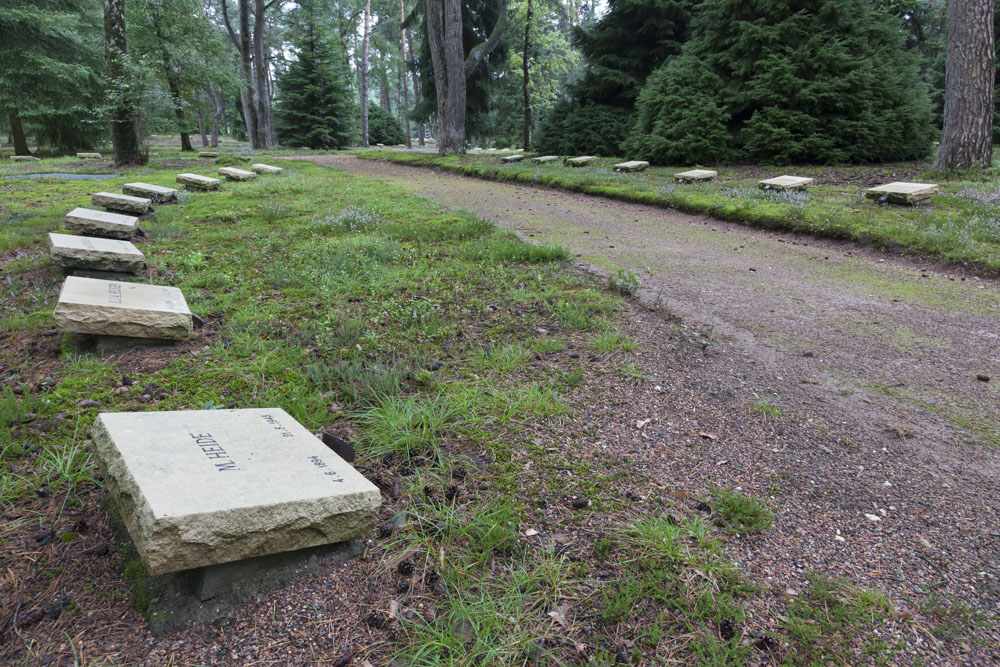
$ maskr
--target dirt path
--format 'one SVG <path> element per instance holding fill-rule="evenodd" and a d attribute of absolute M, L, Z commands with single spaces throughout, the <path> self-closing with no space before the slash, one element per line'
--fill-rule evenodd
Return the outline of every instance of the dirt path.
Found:
<path fill-rule="evenodd" d="M 634 271 L 641 278 L 643 297 L 663 304 L 689 326 L 705 328 L 707 337 L 717 339 L 721 333 L 748 361 L 762 365 L 773 381 L 771 400 L 788 412 L 820 413 L 832 423 L 854 423 L 906 439 L 925 462 L 936 467 L 975 469 L 995 476 L 1000 469 L 1000 452 L 983 444 L 1000 445 L 1000 288 L 995 282 L 904 258 L 886 256 L 846 244 L 760 231 L 700 216 L 545 189 L 490 182 L 406 166 L 336 155 L 310 157 L 317 163 L 375 177 L 452 208 L 462 208 L 539 241 L 563 244 L 598 272 L 619 266 Z M 988 383 L 976 379 L 981 373 L 992 377 Z"/>

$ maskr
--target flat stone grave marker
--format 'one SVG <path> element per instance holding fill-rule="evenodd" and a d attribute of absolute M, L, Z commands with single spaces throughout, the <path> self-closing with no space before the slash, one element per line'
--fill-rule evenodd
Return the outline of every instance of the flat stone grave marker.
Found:
<path fill-rule="evenodd" d="M 120 239 L 129 239 L 134 236 L 138 228 L 138 217 L 78 207 L 66 214 L 64 222 L 66 228 L 86 235 Z"/>
<path fill-rule="evenodd" d="M 598 156 L 578 156 L 580 157 L 571 158 L 566 160 L 566 164 L 572 167 L 582 167 L 590 164 L 596 160 Z"/>
<path fill-rule="evenodd" d="M 779 190 L 777 191 L 788 190 L 805 190 L 809 185 L 813 184 L 814 179 L 810 178 L 785 175 L 759 181 L 759 185 L 762 189 Z"/>
<path fill-rule="evenodd" d="M 11 161 L 25 162 L 34 161 L 40 161 L 40 158 L 33 156 L 12 155 L 10 158 Z"/>
<path fill-rule="evenodd" d="M 617 171 L 632 172 L 643 171 L 649 167 L 649 162 L 645 161 L 639 161 L 633 160 L 620 163 L 614 165 L 614 169 Z"/>
<path fill-rule="evenodd" d="M 890 203 L 915 204 L 927 201 L 933 194 L 937 194 L 940 190 L 940 186 L 936 184 L 901 182 L 894 182 L 868 189 L 866 193 L 867 198 L 876 200 L 886 197 Z"/>
<path fill-rule="evenodd" d="M 198 157 L 203 158 L 218 158 L 220 154 L 219 152 L 211 151 L 202 151 L 198 153 Z"/>
<path fill-rule="evenodd" d="M 690 170 L 675 174 L 675 181 L 682 183 L 700 181 L 706 181 L 715 179 L 718 175 L 718 171 L 708 170 Z"/>
<path fill-rule="evenodd" d="M 381 495 L 376 487 L 279 407 L 247 409 L 118 413 L 100 413 L 91 433 L 106 482 L 139 553 L 151 574 L 156 575 L 345 541 L 366 535 L 374 526 Z"/>
<path fill-rule="evenodd" d="M 283 172 L 283 168 L 278 167 L 265 164 L 261 163 L 251 165 L 251 170 L 259 174 L 278 174 Z"/>
<path fill-rule="evenodd" d="M 526 155 L 518 153 L 516 154 L 509 155 L 501 158 L 502 162 L 509 163 L 517 162 L 523 160 Z"/>
<path fill-rule="evenodd" d="M 118 212 L 127 213 L 137 215 L 142 215 L 148 212 L 151 206 L 151 200 L 147 198 L 106 192 L 100 192 L 92 194 L 92 201 L 93 205 L 98 206 Z"/>
<path fill-rule="evenodd" d="M 540 164 L 559 160 L 558 156 L 549 155 L 547 156 L 541 156 L 532 158 L 531 162 L 538 164 Z"/>
<path fill-rule="evenodd" d="M 191 173 L 182 173 L 177 175 L 175 180 L 179 183 L 187 187 L 202 190 L 214 190 L 219 189 L 221 182 L 219 179 L 199 175 Z"/>
<path fill-rule="evenodd" d="M 123 193 L 129 195 L 146 198 L 156 203 L 168 203 L 176 200 L 178 192 L 177 189 L 139 182 L 127 183 L 122 186 Z"/>
<path fill-rule="evenodd" d="M 174 287 L 122 282 L 70 276 L 64 282 L 53 316 L 57 329 L 65 332 L 123 337 L 180 340 L 188 337 L 192 329 L 192 315 L 180 290 Z"/>
<path fill-rule="evenodd" d="M 223 167 L 218 170 L 219 174 L 225 176 L 228 180 L 239 181 L 251 180 L 257 177 L 257 172 L 230 167 Z"/>
<path fill-rule="evenodd" d="M 99 153 L 89 152 L 91 153 L 85 152 L 77 152 L 77 157 L 81 159 L 101 159 L 102 155 Z"/>
<path fill-rule="evenodd" d="M 131 242 L 120 240 L 53 233 L 49 233 L 49 253 L 52 260 L 64 268 L 137 273 L 145 267 L 145 256 Z"/>

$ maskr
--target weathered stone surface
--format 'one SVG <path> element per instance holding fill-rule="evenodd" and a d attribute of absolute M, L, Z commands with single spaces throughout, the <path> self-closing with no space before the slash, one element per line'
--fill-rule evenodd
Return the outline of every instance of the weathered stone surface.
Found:
<path fill-rule="evenodd" d="M 251 170 L 259 174 L 278 174 L 283 172 L 283 168 L 273 166 L 261 163 L 256 163 L 251 166 Z"/>
<path fill-rule="evenodd" d="M 40 161 L 40 159 L 34 156 L 29 156 L 13 155 L 9 157 L 11 161 L 23 162 Z"/>
<path fill-rule="evenodd" d="M 239 181 L 244 181 L 253 179 L 257 177 L 257 172 L 240 169 L 233 167 L 223 167 L 218 170 L 218 174 L 225 176 L 228 180 Z"/>
<path fill-rule="evenodd" d="M 519 153 L 514 154 L 502 157 L 501 160 L 506 163 L 511 163 L 520 161 L 524 159 L 526 155 Z"/>
<path fill-rule="evenodd" d="M 129 195 L 146 198 L 156 203 L 168 203 L 176 200 L 178 192 L 177 189 L 139 182 L 127 183 L 122 186 L 123 193 Z"/>
<path fill-rule="evenodd" d="M 617 171 L 632 172 L 643 171 L 649 167 L 649 162 L 645 161 L 637 161 L 633 160 L 620 163 L 614 165 L 614 169 Z"/>
<path fill-rule="evenodd" d="M 571 158 L 566 160 L 566 164 L 572 167 L 582 167 L 590 164 L 596 160 L 598 156 L 581 156 L 579 157 Z"/>
<path fill-rule="evenodd" d="M 718 176 L 718 172 L 711 170 L 691 170 L 675 174 L 675 180 L 682 183 L 687 182 L 713 180 Z"/>
<path fill-rule="evenodd" d="M 146 213 L 150 210 L 151 200 L 147 198 L 106 192 L 100 192 L 92 194 L 92 201 L 93 205 L 120 212 L 138 215 L 142 215 Z"/>
<path fill-rule="evenodd" d="M 788 190 L 804 190 L 815 181 L 811 178 L 783 175 L 781 176 L 763 180 L 758 183 L 762 189 L 779 190 L 777 191 Z"/>
<path fill-rule="evenodd" d="M 182 173 L 177 175 L 175 180 L 179 183 L 188 187 L 203 190 L 215 190 L 220 188 L 221 181 L 218 179 L 191 173 Z"/>
<path fill-rule="evenodd" d="M 555 161 L 559 160 L 558 156 L 552 155 L 545 156 L 540 156 L 532 158 L 531 162 L 539 164 L 544 163 Z"/>
<path fill-rule="evenodd" d="M 130 273 L 136 273 L 145 267 L 144 254 L 128 241 L 51 233 L 48 236 L 50 257 L 57 264 L 66 268 L 92 269 L 102 271 L 112 271 Z"/>
<path fill-rule="evenodd" d="M 202 151 L 198 153 L 198 157 L 203 158 L 218 158 L 220 154 L 214 151 Z"/>
<path fill-rule="evenodd" d="M 77 152 L 77 157 L 81 159 L 101 159 L 102 157 L 101 153 L 85 152 Z"/>
<path fill-rule="evenodd" d="M 138 227 L 138 217 L 78 207 L 67 213 L 64 223 L 67 229 L 91 236 L 98 236 L 119 239 L 129 239 L 134 236 Z"/>
<path fill-rule="evenodd" d="M 187 338 L 192 330 L 192 317 L 181 291 L 173 287 L 93 279 L 69 276 L 64 283 L 53 316 L 57 329 L 61 331 L 77 333 L 177 340 Z"/>
<path fill-rule="evenodd" d="M 885 197 L 892 203 L 910 204 L 923 202 L 930 199 L 930 197 L 940 191 L 940 186 L 935 184 L 900 182 L 893 182 L 887 184 L 868 189 L 866 193 L 867 198 L 876 200 Z"/>
<path fill-rule="evenodd" d="M 95 448 L 108 487 L 142 559 L 152 574 L 160 574 L 349 540 L 367 534 L 374 525 L 381 492 L 280 408 L 99 414 L 92 432 Z"/>

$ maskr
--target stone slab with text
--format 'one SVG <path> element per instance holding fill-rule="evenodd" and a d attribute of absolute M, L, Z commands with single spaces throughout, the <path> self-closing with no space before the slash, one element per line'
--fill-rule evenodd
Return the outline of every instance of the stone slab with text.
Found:
<path fill-rule="evenodd" d="M 143 215 L 149 211 L 151 206 L 151 200 L 147 198 L 107 192 L 101 192 L 92 194 L 92 203 L 96 206 L 100 206 L 113 211 L 135 215 Z"/>
<path fill-rule="evenodd" d="M 251 166 L 251 170 L 259 174 L 279 174 L 283 172 L 283 168 L 265 164 L 263 163 L 256 163 Z"/>
<path fill-rule="evenodd" d="M 247 409 L 119 413 L 100 413 L 91 433 L 106 482 L 138 551 L 151 574 L 155 575 L 346 541 L 366 535 L 373 528 L 380 501 L 380 490 L 279 407 Z"/>
<path fill-rule="evenodd" d="M 783 175 L 759 181 L 759 186 L 763 189 L 767 189 L 780 191 L 785 190 L 804 190 L 813 183 L 815 179 L 788 175 Z"/>
<path fill-rule="evenodd" d="M 597 156 L 592 156 L 588 155 L 586 156 L 581 156 L 573 158 L 567 159 L 566 162 L 567 165 L 573 167 L 581 167 L 586 166 L 592 163 L 597 160 Z"/>
<path fill-rule="evenodd" d="M 643 171 L 649 167 L 650 163 L 647 161 L 632 160 L 616 164 L 614 166 L 615 171 L 632 172 Z"/>
<path fill-rule="evenodd" d="M 175 287 L 123 282 L 71 276 L 64 282 L 53 316 L 57 329 L 65 332 L 111 336 L 179 340 L 188 338 L 193 328 L 192 316 L 181 291 Z"/>
<path fill-rule="evenodd" d="M 257 173 L 254 172 L 233 167 L 223 167 L 218 170 L 218 174 L 225 176 L 228 180 L 241 181 L 250 180 L 257 177 Z"/>
<path fill-rule="evenodd" d="M 215 190 L 219 189 L 221 182 L 219 179 L 191 173 L 182 173 L 175 177 L 175 181 L 189 188 L 201 190 Z"/>
<path fill-rule="evenodd" d="M 935 184 L 904 182 L 894 182 L 868 189 L 865 196 L 870 199 L 880 199 L 884 198 L 891 203 L 909 204 L 924 203 L 930 200 L 931 196 L 940 192 L 940 186 Z"/>
<path fill-rule="evenodd" d="M 122 240 L 49 233 L 49 254 L 54 263 L 66 268 L 135 273 L 142 270 L 146 264 L 144 255 L 130 242 Z"/>
<path fill-rule="evenodd" d="M 677 173 L 675 175 L 675 180 L 682 183 L 704 181 L 713 180 L 718 176 L 718 172 L 713 170 L 688 170 L 688 171 Z"/>

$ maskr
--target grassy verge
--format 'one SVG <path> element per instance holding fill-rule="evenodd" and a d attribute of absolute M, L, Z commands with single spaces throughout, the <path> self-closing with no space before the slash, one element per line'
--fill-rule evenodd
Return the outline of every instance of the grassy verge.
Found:
<path fill-rule="evenodd" d="M 0 330 L 7 333 L 1 359 L 6 387 L 0 394 L 0 506 L 20 518 L 5 525 L 2 544 L 39 544 L 39 529 L 47 530 L 46 557 L 5 550 L 10 573 L 24 583 L 17 604 L 42 608 L 44 594 L 65 594 L 72 563 L 57 553 L 81 532 L 73 512 L 101 496 L 86 433 L 98 411 L 281 406 L 312 431 L 333 429 L 358 443 L 360 469 L 382 487 L 386 499 L 371 572 L 396 591 L 389 604 L 374 603 L 365 621 L 379 635 L 372 661 L 424 665 L 608 664 L 640 659 L 710 664 L 747 660 L 756 650 L 807 662 L 852 654 L 849 627 L 873 628 L 888 609 L 863 597 L 865 614 L 841 613 L 830 619 L 811 604 L 790 615 L 787 630 L 776 639 L 747 639 L 743 603 L 757 589 L 726 555 L 729 535 L 768 530 L 772 517 L 766 505 L 733 491 L 715 488 L 709 501 L 719 520 L 713 525 L 655 493 L 639 505 L 618 501 L 622 480 L 645 481 L 628 463 L 579 458 L 569 423 L 585 409 L 576 392 L 600 381 L 578 352 L 610 358 L 631 378 L 639 371 L 628 355 L 640 345 L 615 326 L 628 308 L 619 290 L 573 271 L 562 248 L 530 246 L 468 214 L 450 212 L 381 183 L 302 163 L 288 163 L 284 175 L 227 185 L 221 192 L 183 195 L 180 205 L 159 207 L 140 243 L 151 265 L 144 279 L 180 287 L 206 327 L 174 350 L 104 356 L 76 349 L 73 338 L 54 333 L 50 315 L 62 276 L 41 248 L 45 233 L 58 228 L 67 209 L 88 203 L 95 181 L 3 181 L 5 238 Z M 215 163 L 165 153 L 148 168 L 100 183 L 108 191 L 136 178 L 168 186 L 178 169 L 213 174 Z M 99 584 L 89 594 L 77 589 L 61 623 L 71 623 L 91 595 L 104 595 Z M 836 600 L 854 600 L 843 587 Z"/>
<path fill-rule="evenodd" d="M 920 165 L 890 165 L 871 167 L 720 168 L 717 181 L 682 185 L 674 183 L 673 176 L 680 168 L 652 168 L 642 173 L 617 173 L 612 166 L 618 159 L 603 158 L 584 168 L 563 168 L 561 160 L 539 165 L 528 162 L 502 163 L 496 155 L 441 156 L 429 154 L 382 151 L 362 152 L 359 157 L 437 169 L 484 179 L 545 186 L 627 201 L 666 207 L 762 228 L 805 233 L 820 237 L 849 240 L 881 249 L 926 254 L 941 262 L 967 265 L 992 275 L 1000 272 L 1000 175 L 992 170 L 961 175 L 923 174 Z M 928 206 L 912 207 L 881 205 L 864 199 L 865 188 L 894 180 L 920 180 L 940 183 L 943 191 Z M 780 193 L 760 190 L 758 180 L 787 172 L 816 178 L 816 185 L 806 193 Z"/>

